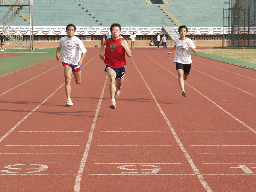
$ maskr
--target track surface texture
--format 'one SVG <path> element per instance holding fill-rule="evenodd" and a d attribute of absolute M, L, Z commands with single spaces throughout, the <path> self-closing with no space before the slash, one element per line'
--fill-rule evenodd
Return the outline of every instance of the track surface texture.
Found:
<path fill-rule="evenodd" d="M 127 60 L 127 72 L 121 94 L 117 99 L 117 110 L 110 109 L 109 81 L 104 70 L 105 65 L 98 55 L 100 49 L 90 48 L 87 53 L 82 70 L 82 85 L 76 85 L 72 79 L 72 98 L 75 106 L 65 107 L 65 99 L 63 68 L 61 64 L 54 59 L 46 61 L 22 70 L 0 77 L 0 116 L 1 120 L 0 139 L 0 191 L 8 192 L 27 191 L 54 192 L 58 191 L 91 192 L 123 192 L 140 191 L 151 192 L 174 191 L 185 192 L 189 191 L 244 192 L 256 191 L 256 122 L 255 118 L 256 110 L 256 72 L 200 57 L 194 55 L 191 72 L 185 85 L 187 97 L 182 97 L 177 78 L 177 73 L 172 58 L 165 58 L 166 51 L 153 49 L 132 49 L 133 57 Z"/>

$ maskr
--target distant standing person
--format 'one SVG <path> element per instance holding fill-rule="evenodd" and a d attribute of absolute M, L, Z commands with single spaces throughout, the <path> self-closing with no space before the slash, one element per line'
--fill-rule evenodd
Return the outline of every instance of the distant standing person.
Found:
<path fill-rule="evenodd" d="M 104 43 L 107 39 L 111 38 L 111 33 L 109 31 L 106 36 L 105 35 L 105 39 L 103 35 L 101 41 L 101 45 L 102 47 Z"/>
<path fill-rule="evenodd" d="M 133 35 L 132 33 L 129 38 L 131 39 L 131 49 L 134 49 L 135 42 L 136 36 L 134 32 L 133 31 Z"/>
<path fill-rule="evenodd" d="M 187 80 L 187 78 L 190 72 L 192 60 L 191 57 L 191 49 L 196 55 L 197 53 L 197 51 L 195 45 L 192 40 L 186 37 L 187 32 L 188 34 L 188 29 L 185 25 L 181 25 L 178 30 L 180 35 L 180 38 L 179 38 L 174 41 L 175 45 L 171 50 L 166 56 L 167 58 L 171 54 L 174 49 L 175 51 L 175 56 L 174 61 L 176 64 L 176 68 L 178 75 L 178 80 L 180 87 L 182 90 L 182 96 L 186 97 L 187 96 L 186 92 L 184 88 L 184 80 Z M 176 47 L 176 51 L 175 49 Z"/>
<path fill-rule="evenodd" d="M 66 94 L 67 100 L 67 106 L 72 106 L 73 104 L 72 100 L 71 99 L 71 84 L 72 72 L 75 78 L 76 84 L 80 84 L 81 82 L 81 65 L 87 51 L 83 43 L 79 38 L 74 36 L 76 29 L 75 25 L 71 24 L 68 24 L 66 28 L 67 36 L 61 38 L 58 45 L 56 53 L 56 59 L 60 61 L 60 54 L 61 48 L 63 48 L 63 52 L 62 63 L 64 67 L 65 87 Z"/>
<path fill-rule="evenodd" d="M 129 48 L 128 43 L 125 39 L 120 37 L 121 31 L 121 25 L 116 23 L 115 23 L 111 25 L 110 29 L 112 36 L 112 37 L 108 39 L 102 44 L 101 49 L 99 55 L 106 65 L 105 70 L 107 73 L 110 80 L 109 88 L 111 100 L 111 104 L 109 108 L 116 109 L 116 103 L 115 99 L 119 96 L 124 80 L 124 78 L 126 70 L 125 66 L 126 64 L 125 53 L 128 57 L 132 57 L 131 51 Z M 105 48 L 105 55 L 104 52 L 104 46 Z"/>
<path fill-rule="evenodd" d="M 2 33 L 0 34 L 1 42 L 1 51 L 5 51 L 6 50 L 5 45 L 6 37 L 5 39 L 4 33 Z"/>
<path fill-rule="evenodd" d="M 160 43 L 160 39 L 161 41 L 160 34 L 161 33 L 158 33 L 157 38 L 157 45 L 159 49 Z"/>
<path fill-rule="evenodd" d="M 164 50 L 165 49 L 167 49 L 167 45 L 166 38 L 167 40 L 165 33 L 162 38 L 162 42 Z"/>
<path fill-rule="evenodd" d="M 108 32 L 105 39 L 107 39 L 111 38 L 111 34 L 112 33 Z"/>

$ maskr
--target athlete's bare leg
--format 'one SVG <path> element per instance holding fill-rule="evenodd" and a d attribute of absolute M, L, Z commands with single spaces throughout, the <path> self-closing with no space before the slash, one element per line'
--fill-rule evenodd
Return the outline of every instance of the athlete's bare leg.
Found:
<path fill-rule="evenodd" d="M 177 71 L 178 75 L 178 81 L 181 89 L 184 90 L 184 71 L 182 69 L 178 69 Z"/>
<path fill-rule="evenodd" d="M 81 84 L 81 71 L 77 72 L 73 72 L 75 78 L 76 84 Z"/>
<path fill-rule="evenodd" d="M 116 73 L 113 69 L 109 68 L 106 69 L 106 70 L 110 80 L 109 88 L 111 99 L 114 99 L 115 97 L 116 87 L 115 83 Z"/>
<path fill-rule="evenodd" d="M 121 90 L 124 80 L 124 77 L 120 79 L 116 79 L 115 83 L 116 87 L 116 91 Z"/>
<path fill-rule="evenodd" d="M 68 65 L 64 65 L 64 69 L 65 85 L 65 89 L 67 98 L 70 98 L 71 94 L 71 85 L 72 71 L 72 67 L 71 69 Z"/>
<path fill-rule="evenodd" d="M 134 49 L 134 46 L 135 42 L 133 41 L 131 41 L 131 49 Z"/>

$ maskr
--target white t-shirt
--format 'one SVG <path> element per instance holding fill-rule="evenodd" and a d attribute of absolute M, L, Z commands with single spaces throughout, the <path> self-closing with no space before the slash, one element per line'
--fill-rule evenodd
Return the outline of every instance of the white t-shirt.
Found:
<path fill-rule="evenodd" d="M 166 42 L 166 38 L 167 40 L 166 36 L 163 36 L 162 39 L 163 42 Z"/>
<path fill-rule="evenodd" d="M 59 48 L 63 48 L 63 53 L 62 62 L 69 64 L 78 65 L 79 60 L 80 62 L 81 55 L 82 53 L 86 53 L 87 51 L 87 49 L 85 48 L 83 43 L 78 37 L 74 36 L 71 38 L 69 38 L 66 36 L 60 39 L 58 46 Z"/>
<path fill-rule="evenodd" d="M 187 43 L 191 45 L 192 48 L 196 48 L 195 45 L 191 39 L 187 38 L 184 40 L 176 39 L 174 42 L 176 46 L 176 48 L 174 62 L 185 64 L 191 64 L 192 62 L 190 50 L 191 52 L 191 49 L 187 44 Z"/>
<path fill-rule="evenodd" d="M 157 41 L 160 41 L 160 35 L 157 35 Z"/>
<path fill-rule="evenodd" d="M 136 35 L 135 34 L 133 35 L 134 34 L 130 35 L 130 37 L 131 41 L 135 41 Z"/>

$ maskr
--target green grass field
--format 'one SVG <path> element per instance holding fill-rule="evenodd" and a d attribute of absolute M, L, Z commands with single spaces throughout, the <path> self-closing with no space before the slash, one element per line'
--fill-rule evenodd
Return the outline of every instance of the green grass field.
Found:
<path fill-rule="evenodd" d="M 256 49 L 199 49 L 198 51 L 198 55 L 201 56 L 210 58 L 230 63 L 237 65 L 239 65 L 254 69 L 256 69 Z"/>
<path fill-rule="evenodd" d="M 17 56 L 10 57 L 6 58 L 0 59 L 0 76 L 6 75 L 6 74 L 21 70 L 21 69 L 37 64 L 41 62 L 46 61 L 50 59 L 55 58 L 56 52 L 56 48 L 51 48 L 53 49 L 37 49 L 33 51 L 26 50 L 22 49 L 11 49 L 4 52 L 5 53 L 28 53 L 28 54 Z M 1 54 L 0 53 L 0 58 L 1 58 Z"/>

